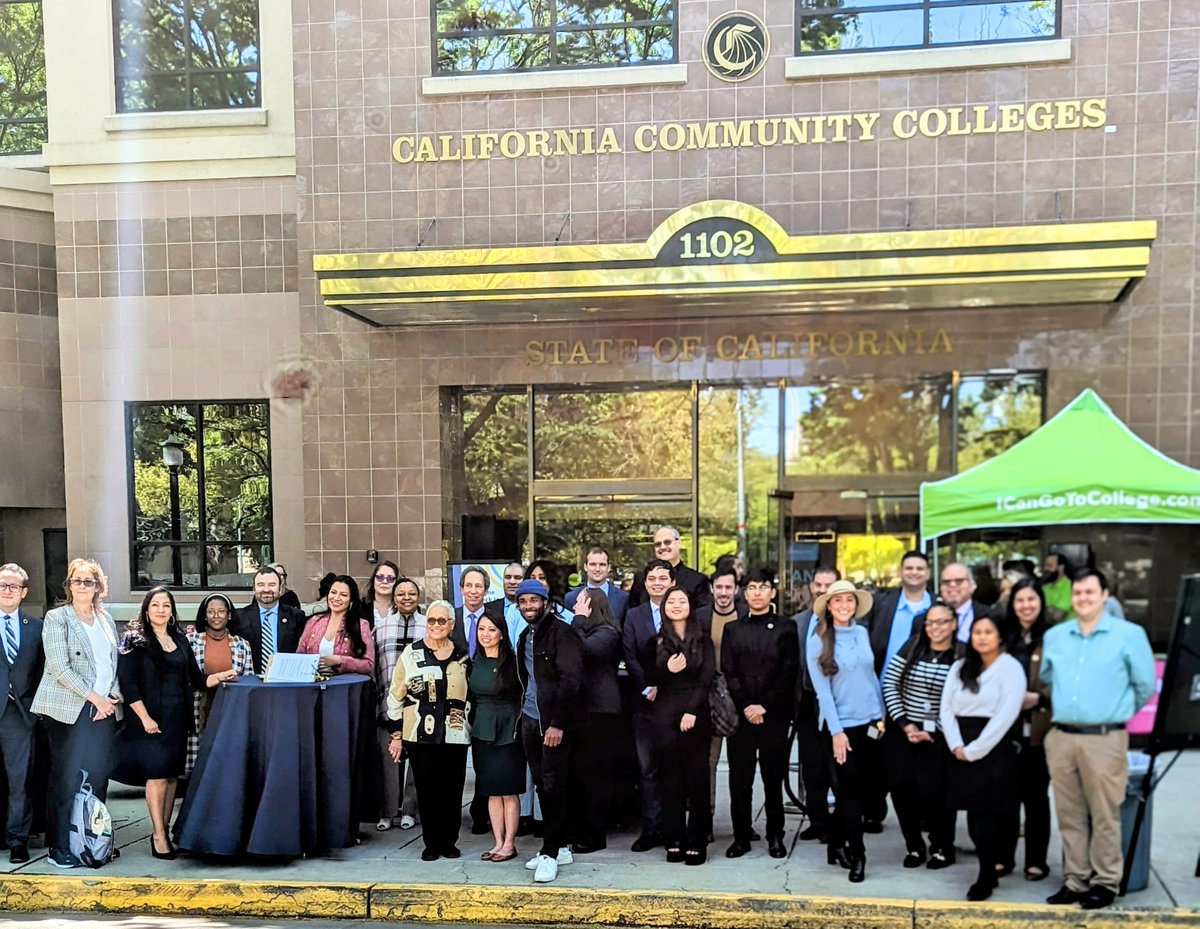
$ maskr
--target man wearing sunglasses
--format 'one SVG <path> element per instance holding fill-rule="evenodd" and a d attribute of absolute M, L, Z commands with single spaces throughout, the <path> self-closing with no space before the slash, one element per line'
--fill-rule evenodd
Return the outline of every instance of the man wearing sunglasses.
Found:
<path fill-rule="evenodd" d="M 7 776 L 8 792 L 6 843 L 10 851 L 10 862 L 16 864 L 29 861 L 28 837 L 32 823 L 32 808 L 26 790 L 32 754 L 35 719 L 30 708 L 43 672 L 42 619 L 20 608 L 28 592 L 28 575 L 18 564 L 10 563 L 0 567 L 0 647 L 0 756 Z"/>
<path fill-rule="evenodd" d="M 681 562 L 681 536 L 677 527 L 663 526 L 656 530 L 653 537 L 654 557 L 670 564 L 674 571 L 674 585 L 687 590 L 694 608 L 705 622 L 711 611 L 712 598 L 708 580 L 704 575 Z M 649 599 L 645 585 L 645 571 L 635 576 L 628 600 L 629 608 L 645 603 Z"/>

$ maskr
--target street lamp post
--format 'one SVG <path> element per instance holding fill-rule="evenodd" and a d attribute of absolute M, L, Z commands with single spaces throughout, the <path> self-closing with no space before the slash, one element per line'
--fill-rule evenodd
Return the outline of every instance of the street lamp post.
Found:
<path fill-rule="evenodd" d="M 177 436 L 171 435 L 162 443 L 162 459 L 168 470 L 171 514 L 171 554 L 173 586 L 182 587 L 182 561 L 180 544 L 182 532 L 181 525 L 181 512 L 179 474 L 184 462 L 184 441 Z"/>

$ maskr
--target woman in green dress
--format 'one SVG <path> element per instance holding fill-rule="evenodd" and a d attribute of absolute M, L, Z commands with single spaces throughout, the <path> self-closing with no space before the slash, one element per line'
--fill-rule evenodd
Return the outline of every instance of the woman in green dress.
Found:
<path fill-rule="evenodd" d="M 480 856 L 486 861 L 501 862 L 512 860 L 518 854 L 514 845 L 519 819 L 519 796 L 526 786 L 526 766 L 518 730 L 520 715 L 521 689 L 517 676 L 516 661 L 504 619 L 485 616 L 480 618 L 476 628 L 477 646 L 469 680 L 469 699 L 474 715 L 471 722 L 473 763 L 477 781 L 476 794 L 488 797 L 489 815 L 494 838 L 494 847 Z"/>

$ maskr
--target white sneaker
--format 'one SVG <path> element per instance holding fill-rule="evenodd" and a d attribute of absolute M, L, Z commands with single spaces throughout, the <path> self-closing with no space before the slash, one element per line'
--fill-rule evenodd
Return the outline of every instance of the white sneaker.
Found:
<path fill-rule="evenodd" d="M 558 852 L 556 861 L 556 865 L 560 866 L 573 864 L 573 854 L 569 847 L 563 846 Z"/>
<path fill-rule="evenodd" d="M 413 828 L 416 824 L 415 818 L 410 815 L 406 814 L 401 816 L 399 825 L 401 829 L 407 830 Z"/>
<path fill-rule="evenodd" d="M 536 867 L 533 880 L 538 883 L 547 883 L 552 881 L 557 877 L 558 869 L 558 863 L 553 859 L 547 856 L 542 855 L 538 856 L 540 860 Z"/>
<path fill-rule="evenodd" d="M 542 859 L 546 857 L 539 853 L 534 856 L 525 863 L 525 869 L 528 870 L 535 871 L 539 866 Z"/>

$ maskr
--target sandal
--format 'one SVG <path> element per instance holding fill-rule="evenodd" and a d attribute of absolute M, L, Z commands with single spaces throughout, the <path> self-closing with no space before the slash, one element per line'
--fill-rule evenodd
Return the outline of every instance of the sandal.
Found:
<path fill-rule="evenodd" d="M 1049 873 L 1049 869 L 1048 865 L 1032 865 L 1025 868 L 1024 874 L 1026 881 L 1039 881 L 1045 879 Z"/>
<path fill-rule="evenodd" d="M 390 830 L 392 827 L 392 822 L 390 818 L 381 818 L 376 825 L 376 830 L 381 832 Z"/>

